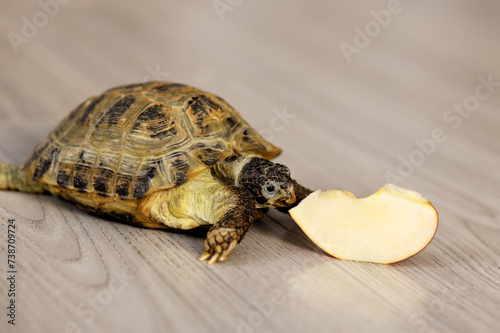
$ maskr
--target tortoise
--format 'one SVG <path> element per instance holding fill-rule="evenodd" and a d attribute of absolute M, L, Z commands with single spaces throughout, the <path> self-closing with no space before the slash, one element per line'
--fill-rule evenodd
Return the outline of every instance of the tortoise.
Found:
<path fill-rule="evenodd" d="M 0 163 L 0 189 L 13 190 L 35 193 L 49 193 L 75 203 L 79 207 L 93 214 L 141 227 L 185 230 L 209 226 L 202 255 L 198 259 L 213 264 L 227 259 L 237 243 L 241 241 L 255 220 L 264 216 L 272 206 L 285 213 L 312 192 L 292 179 L 288 166 L 270 162 L 283 151 L 267 141 L 241 117 L 239 113 L 220 97 L 187 85 L 169 82 L 149 82 L 116 87 L 86 100 L 64 118 L 34 150 L 29 159 L 22 166 Z"/>

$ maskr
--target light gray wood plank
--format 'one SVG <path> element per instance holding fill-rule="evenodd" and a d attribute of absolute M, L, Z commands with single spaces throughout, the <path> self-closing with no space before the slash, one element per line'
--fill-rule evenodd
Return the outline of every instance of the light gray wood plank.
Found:
<path fill-rule="evenodd" d="M 0 4 L 0 113 L 0 161 L 20 164 L 63 116 L 85 99 L 115 85 L 157 79 L 187 83 L 223 96 L 256 128 L 285 150 L 279 161 L 288 165 L 296 178 L 311 188 L 350 190 L 359 196 L 368 195 L 387 182 L 387 172 L 398 174 L 399 163 L 420 148 L 415 142 L 425 140 L 439 127 L 447 137 L 408 175 L 401 176 L 400 184 L 423 193 L 440 211 L 440 225 L 434 241 L 416 257 L 388 266 L 335 260 L 318 249 L 287 216 L 273 212 L 256 224 L 226 262 L 210 267 L 196 261 L 203 244 L 203 235 L 140 229 L 90 216 L 58 198 L 0 191 L 0 249 L 2 277 L 6 275 L 7 233 L 8 218 L 17 220 L 17 326 L 9 325 L 3 314 L 0 329 L 7 332 L 164 332 L 219 331 L 242 332 L 494 332 L 500 323 L 500 227 L 499 192 L 500 142 L 500 87 L 495 86 L 470 115 L 450 120 L 447 110 L 473 96 L 482 79 L 500 80 L 498 2 L 492 1 L 399 2 L 400 12 L 348 61 L 340 48 L 342 42 L 353 44 L 357 28 L 375 22 L 372 13 L 387 9 L 389 1 L 350 3 L 343 1 L 207 1 L 163 1 L 125 2 L 72 1 L 58 5 L 57 12 L 15 51 L 9 40 L 9 32 L 21 35 L 26 20 L 43 19 L 43 9 L 38 1 L 25 2 L 5 1 Z M 220 20 L 213 3 L 233 3 Z M 2 309 L 7 299 L 8 281 L 0 278 Z M 293 116 L 273 127 L 272 118 L 285 113 Z"/>

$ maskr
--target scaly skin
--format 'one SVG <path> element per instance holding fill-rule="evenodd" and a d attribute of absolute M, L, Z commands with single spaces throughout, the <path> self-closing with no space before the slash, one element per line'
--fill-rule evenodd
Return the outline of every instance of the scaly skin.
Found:
<path fill-rule="evenodd" d="M 228 256 L 234 248 L 244 237 L 246 233 L 252 225 L 257 214 L 254 202 L 244 189 L 234 186 L 228 186 L 224 188 L 224 200 L 217 203 L 217 211 L 221 212 L 224 211 L 224 215 L 209 229 L 204 245 L 204 252 L 199 258 L 200 261 L 208 260 L 208 264 L 213 264 L 217 262 L 226 260 Z"/>
<path fill-rule="evenodd" d="M 193 180 L 177 188 L 165 191 L 159 191 L 144 199 L 139 206 L 139 210 L 145 215 L 149 216 L 151 220 L 176 229 L 190 229 L 205 225 L 212 225 L 207 234 L 207 238 L 204 244 L 204 252 L 199 259 L 203 261 L 207 259 L 209 264 L 225 260 L 234 248 L 236 244 L 242 240 L 244 236 L 258 216 L 263 216 L 266 210 L 257 210 L 254 202 L 248 193 L 241 187 L 222 185 L 212 176 L 210 170 L 207 170 Z"/>
<path fill-rule="evenodd" d="M 24 192 L 35 193 L 43 193 L 46 189 L 46 185 L 33 181 L 22 172 L 21 167 L 16 165 L 5 163 L 0 163 L 0 190 L 16 190 Z"/>

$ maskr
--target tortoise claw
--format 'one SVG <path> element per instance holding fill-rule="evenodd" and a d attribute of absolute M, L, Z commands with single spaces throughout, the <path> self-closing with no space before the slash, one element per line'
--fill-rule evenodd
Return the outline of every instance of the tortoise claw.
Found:
<path fill-rule="evenodd" d="M 207 261 L 207 264 L 211 265 L 217 263 L 217 262 L 226 260 L 237 244 L 240 238 L 234 229 L 219 228 L 214 230 L 208 234 L 204 244 L 204 251 L 198 259 L 200 261 Z"/>
<path fill-rule="evenodd" d="M 208 260 L 211 256 L 212 255 L 208 252 L 204 252 L 198 259 L 200 261 L 204 261 Z"/>
<path fill-rule="evenodd" d="M 239 240 L 235 239 L 230 242 L 228 247 L 227 249 L 223 251 L 221 256 L 220 261 L 222 261 L 226 260 L 229 255 L 235 247 L 237 245 L 238 241 Z"/>
<path fill-rule="evenodd" d="M 212 257 L 208 260 L 207 264 L 210 265 L 214 264 L 218 262 L 221 254 L 219 253 L 214 253 Z"/>

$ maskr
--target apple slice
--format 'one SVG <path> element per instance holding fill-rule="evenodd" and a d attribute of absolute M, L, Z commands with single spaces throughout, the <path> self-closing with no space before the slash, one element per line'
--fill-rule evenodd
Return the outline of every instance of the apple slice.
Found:
<path fill-rule="evenodd" d="M 438 214 L 434 207 L 420 194 L 392 184 L 387 184 L 377 192 L 365 198 L 357 198 L 351 193 L 346 191 L 332 190 L 324 192 L 318 191 L 311 194 L 296 207 L 290 210 L 290 215 L 310 239 L 323 250 L 336 258 L 386 264 L 397 262 L 413 256 L 427 246 L 433 238 L 438 226 Z"/>

